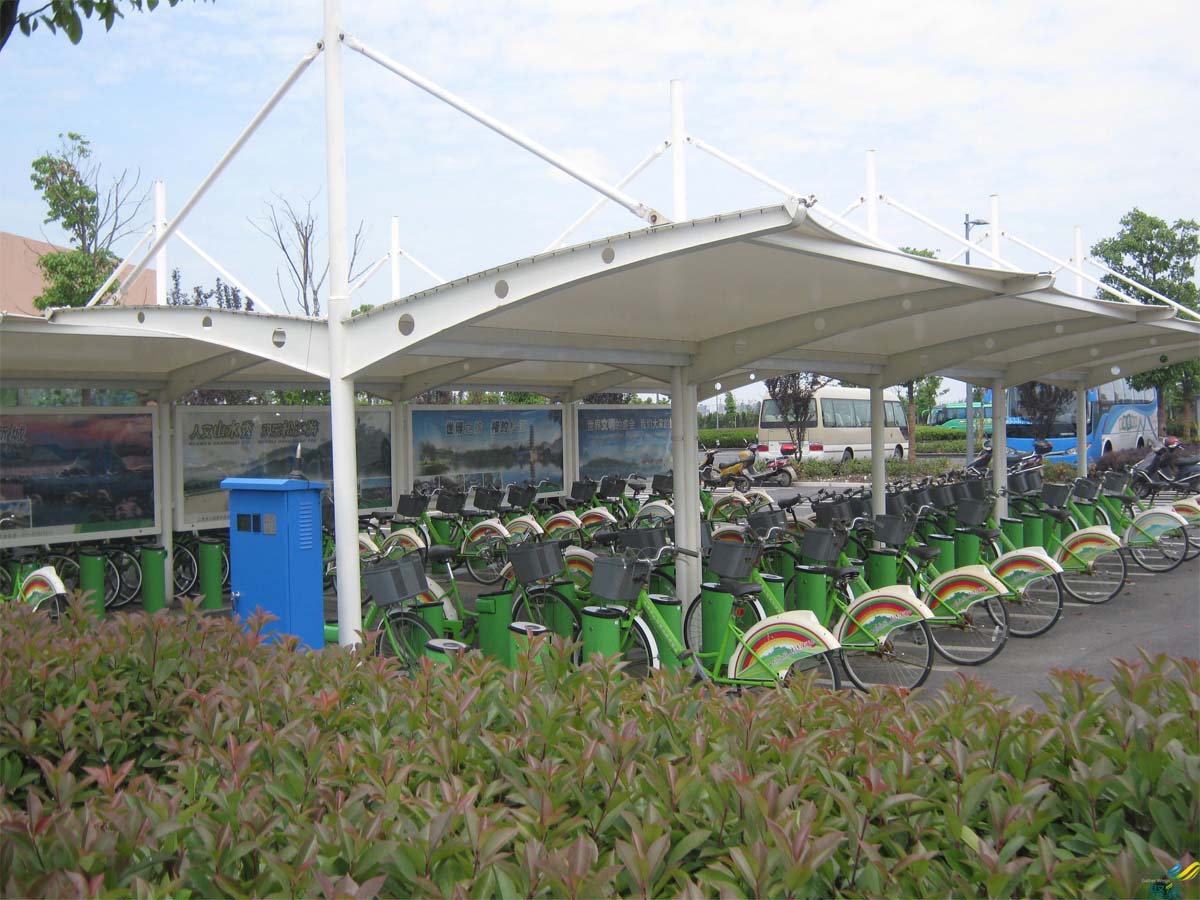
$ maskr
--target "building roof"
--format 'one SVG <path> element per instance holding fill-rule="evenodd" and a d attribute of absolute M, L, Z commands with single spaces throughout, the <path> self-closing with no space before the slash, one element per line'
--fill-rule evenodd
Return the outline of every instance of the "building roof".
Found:
<path fill-rule="evenodd" d="M 43 254 L 70 249 L 37 239 L 0 231 L 0 312 L 15 314 L 40 314 L 33 302 L 44 290 L 44 280 L 36 262 Z M 125 296 L 126 305 L 147 305 L 155 303 L 155 272 L 150 268 L 141 274 Z M 124 271 L 129 271 L 132 267 L 126 266 Z"/>

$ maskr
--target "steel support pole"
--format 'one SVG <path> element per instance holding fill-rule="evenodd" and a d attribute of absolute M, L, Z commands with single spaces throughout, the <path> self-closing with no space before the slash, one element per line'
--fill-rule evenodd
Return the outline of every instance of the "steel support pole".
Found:
<path fill-rule="evenodd" d="M 993 257 L 1000 258 L 1001 240 L 1000 209 L 999 195 L 994 193 L 989 196 L 990 206 L 990 246 Z"/>
<path fill-rule="evenodd" d="M 969 464 L 976 456 L 975 444 L 974 411 L 973 402 L 974 386 L 969 382 L 964 381 L 965 401 L 966 464 Z"/>
<path fill-rule="evenodd" d="M 390 247 L 389 251 L 391 280 L 391 292 L 390 299 L 394 301 L 401 298 L 401 281 L 400 266 L 401 258 L 400 235 L 400 222 L 399 217 L 393 216 L 390 220 Z"/>
<path fill-rule="evenodd" d="M 1072 261 L 1077 271 L 1074 279 L 1076 295 L 1083 296 L 1085 290 L 1083 273 L 1084 257 L 1082 231 L 1081 226 L 1074 226 L 1074 255 Z"/>
<path fill-rule="evenodd" d="M 580 455 L 579 420 L 579 413 L 581 406 L 581 401 L 572 401 L 563 405 L 564 472 L 563 479 L 564 483 L 563 487 L 565 492 L 569 492 L 573 482 L 579 479 Z"/>
<path fill-rule="evenodd" d="M 678 80 L 670 81 L 672 163 L 673 179 L 673 218 L 675 222 L 687 221 L 687 187 L 685 150 L 686 136 L 683 100 L 683 83 Z"/>
<path fill-rule="evenodd" d="M 336 554 L 336 580 L 339 642 L 343 647 L 359 644 L 362 627 L 359 560 L 358 549 L 356 434 L 354 380 L 343 376 L 349 369 L 347 358 L 348 341 L 342 320 L 349 312 L 349 304 L 343 73 L 342 60 L 341 0 L 324 0 L 324 33 L 326 168 L 328 199 L 329 265 L 328 331 Z"/>
<path fill-rule="evenodd" d="M 167 304 L 168 262 L 166 244 L 162 242 L 156 255 L 155 263 L 156 271 L 156 305 L 163 306 Z M 167 223 L 166 208 L 166 196 L 165 181 L 159 180 L 154 182 L 154 234 L 157 243 L 165 232 Z"/>
<path fill-rule="evenodd" d="M 684 548 L 698 550 L 699 520 L 699 483 L 694 446 L 688 443 L 689 436 L 695 441 L 695 388 L 687 389 L 683 367 L 671 367 L 671 423 L 672 471 L 674 478 L 675 544 Z M 699 569 L 692 566 L 689 558 L 681 556 L 676 559 L 676 595 L 686 611 L 687 607 L 699 591 Z M 688 395 L 692 397 L 691 412 L 692 428 L 688 426 Z M 695 543 L 689 543 L 694 533 L 696 538 Z"/>
<path fill-rule="evenodd" d="M 159 494 L 159 538 L 166 555 L 166 583 L 169 595 L 173 595 L 173 585 L 174 469 L 173 433 L 175 403 L 164 389 L 158 393 L 158 445 L 156 452 L 155 468 L 158 474 L 157 487 Z"/>
<path fill-rule="evenodd" d="M 870 235 L 874 237 L 878 236 L 878 191 L 876 157 L 876 151 L 872 149 L 866 152 L 866 210 L 867 230 Z"/>
<path fill-rule="evenodd" d="M 870 409 L 871 474 L 872 494 L 872 508 L 875 515 L 886 513 L 885 497 L 886 477 L 884 434 L 885 419 L 883 387 L 879 378 L 873 378 L 869 387 Z"/>
<path fill-rule="evenodd" d="M 1007 486 L 1007 435 L 1006 431 L 1007 411 L 1007 398 L 1005 385 L 1002 379 L 995 379 L 992 383 L 992 393 L 991 416 L 993 424 L 992 437 L 993 454 L 992 459 L 993 489 L 997 495 L 995 514 L 998 521 L 1008 514 L 1007 496 L 1001 493 Z"/>
<path fill-rule="evenodd" d="M 1088 473 L 1087 440 L 1087 415 L 1088 407 L 1086 382 L 1081 380 L 1076 386 L 1076 440 L 1077 470 L 1080 477 L 1086 477 Z"/>

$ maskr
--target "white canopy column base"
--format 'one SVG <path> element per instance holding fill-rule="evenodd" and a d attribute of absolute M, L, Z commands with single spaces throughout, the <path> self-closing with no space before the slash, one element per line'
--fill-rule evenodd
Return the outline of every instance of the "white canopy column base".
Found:
<path fill-rule="evenodd" d="M 992 436 L 993 453 L 992 458 L 993 489 L 997 496 L 995 510 L 997 522 L 1008 515 L 1008 502 L 1006 494 L 1002 493 L 1007 487 L 1007 397 L 1004 379 L 995 379 L 992 383 L 992 398 L 991 415 L 993 423 Z"/>

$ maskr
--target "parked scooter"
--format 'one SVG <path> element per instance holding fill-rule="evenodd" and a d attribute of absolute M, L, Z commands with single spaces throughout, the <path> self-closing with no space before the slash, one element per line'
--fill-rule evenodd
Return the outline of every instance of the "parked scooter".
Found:
<path fill-rule="evenodd" d="M 703 449 L 704 457 L 700 465 L 701 487 L 710 489 L 727 486 L 731 486 L 741 492 L 749 491 L 753 485 L 749 474 L 757 458 L 757 447 L 755 443 L 748 443 L 745 449 L 738 452 L 735 459 L 718 466 L 715 461 L 716 454 L 720 451 L 719 441 L 716 447 Z"/>
<path fill-rule="evenodd" d="M 1200 456 L 1187 457 L 1183 455 L 1183 446 L 1177 437 L 1168 436 L 1161 445 L 1151 450 L 1147 456 L 1133 467 L 1131 488 L 1140 499 L 1150 499 L 1163 490 L 1186 494 L 1200 493 Z"/>
<path fill-rule="evenodd" d="M 760 472 L 751 472 L 750 477 L 754 487 L 790 487 L 794 480 L 794 470 L 792 465 L 791 456 L 795 454 L 795 445 L 786 444 L 781 449 L 781 455 L 766 461 L 764 470 Z"/>
<path fill-rule="evenodd" d="M 1038 467 L 1042 465 L 1045 457 L 1052 452 L 1053 448 L 1049 442 L 1043 439 L 1034 442 L 1033 452 L 1029 454 L 1009 453 L 1007 460 L 1007 467 L 1010 471 L 1015 469 L 1019 471 Z M 993 448 L 991 442 L 986 442 L 981 454 L 966 466 L 966 473 L 978 476 L 985 474 L 990 467 L 993 457 Z"/>

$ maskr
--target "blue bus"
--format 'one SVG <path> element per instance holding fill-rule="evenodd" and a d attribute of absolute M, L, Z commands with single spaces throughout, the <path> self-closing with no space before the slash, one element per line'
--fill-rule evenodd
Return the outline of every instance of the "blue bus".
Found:
<path fill-rule="evenodd" d="M 1127 380 L 1118 380 L 1088 390 L 1087 457 L 1089 463 L 1095 463 L 1103 453 L 1147 447 L 1157 440 L 1156 426 L 1158 410 L 1156 393 L 1153 389 L 1139 391 L 1131 387 Z M 1032 427 L 1027 419 L 1023 417 L 1017 387 L 1008 388 L 1008 417 L 1007 424 L 1008 446 L 1012 452 L 1031 453 L 1034 439 Z M 1052 427 L 1048 438 L 1054 449 L 1054 461 L 1074 463 L 1076 459 L 1075 404 L 1073 400 Z"/>

